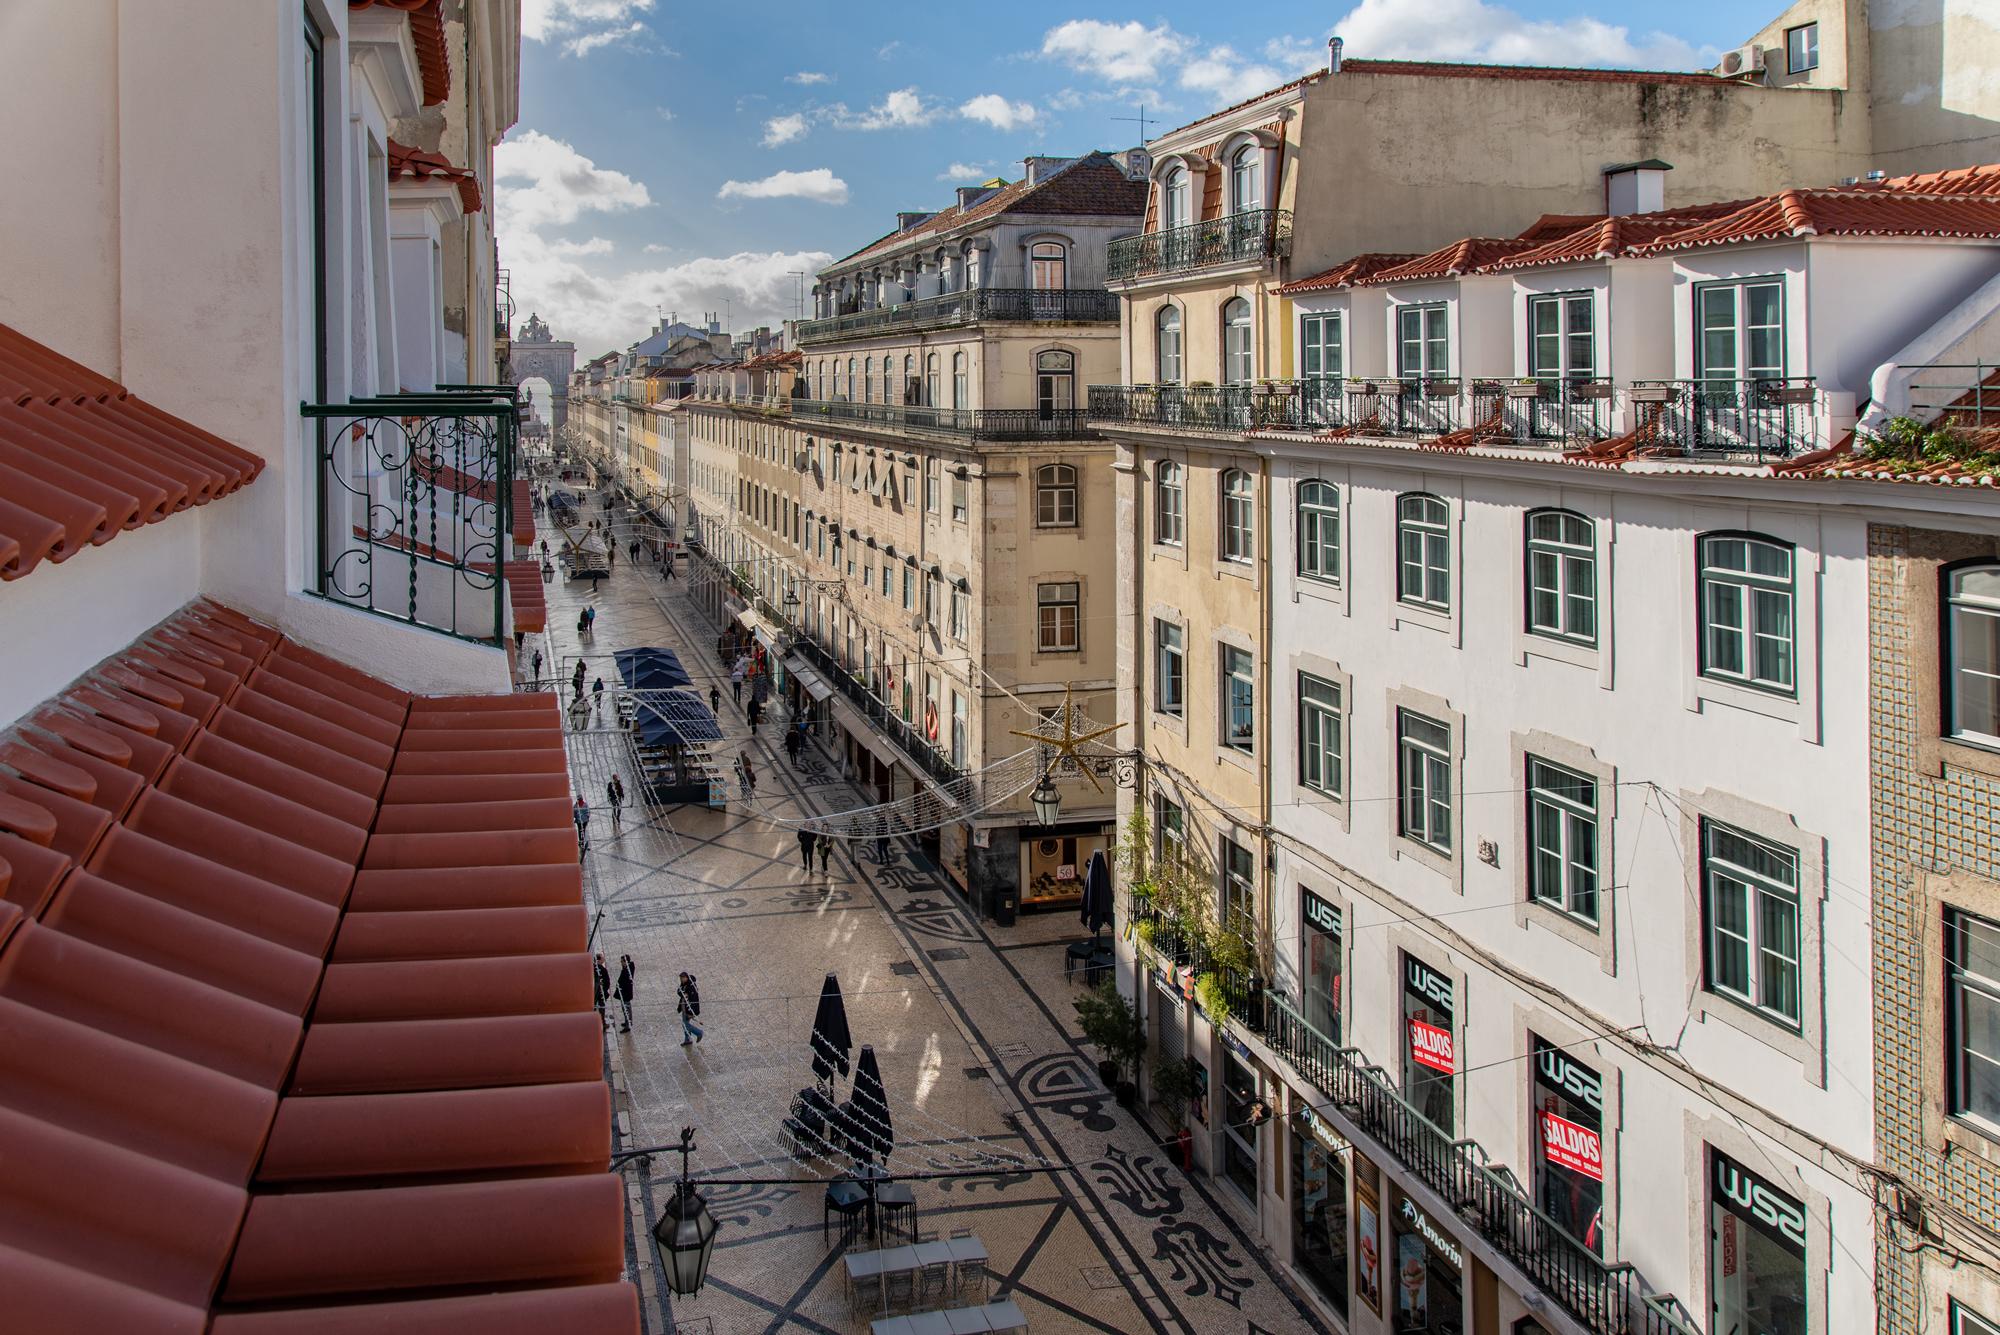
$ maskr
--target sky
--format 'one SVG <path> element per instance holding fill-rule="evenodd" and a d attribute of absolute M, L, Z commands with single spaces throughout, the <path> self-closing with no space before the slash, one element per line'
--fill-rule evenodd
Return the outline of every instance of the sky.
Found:
<path fill-rule="evenodd" d="M 1325 64 L 1327 37 L 1339 33 L 1347 56 L 1687 69 L 1707 68 L 1784 7 L 1723 0 L 1270 0 L 1244 6 L 1153 0 L 1147 8 L 1092 8 L 1027 1 L 975 6 L 924 0 L 766 0 L 758 4 L 681 0 L 524 0 L 520 118 L 496 152 L 499 254 L 521 319 L 535 310 L 587 358 L 641 339 L 662 313 L 696 324 L 710 311 L 736 332 L 796 315 L 801 278 L 893 229 L 898 210 L 933 210 L 952 202 L 955 186 L 1018 176 L 1021 157 L 1121 149 L 1140 142 L 1140 112 L 1150 137 Z"/>

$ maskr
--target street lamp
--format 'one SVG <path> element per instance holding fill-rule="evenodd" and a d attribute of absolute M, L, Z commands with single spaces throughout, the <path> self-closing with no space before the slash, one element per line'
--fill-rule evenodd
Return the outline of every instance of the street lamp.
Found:
<path fill-rule="evenodd" d="M 706 1275 L 719 1226 L 689 1177 L 688 1158 L 694 1148 L 692 1127 L 682 1127 L 678 1151 L 682 1158 L 682 1175 L 652 1232 L 665 1256 L 668 1286 L 676 1296 L 688 1297 L 698 1293 Z"/>
<path fill-rule="evenodd" d="M 1053 784 L 1049 772 L 1045 771 L 1029 797 L 1037 823 L 1044 827 L 1052 826 L 1058 818 L 1060 805 L 1060 794 Z"/>

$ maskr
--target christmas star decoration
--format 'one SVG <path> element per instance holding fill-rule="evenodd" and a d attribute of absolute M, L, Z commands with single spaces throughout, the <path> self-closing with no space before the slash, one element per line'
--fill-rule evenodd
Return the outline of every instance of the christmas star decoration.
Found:
<path fill-rule="evenodd" d="M 1081 764 L 1080 747 L 1099 738 L 1117 731 L 1123 724 L 1115 724 L 1079 734 L 1075 729 L 1077 710 L 1073 703 L 1073 687 L 1066 682 L 1064 701 L 1060 711 L 1061 733 L 1057 737 L 1040 732 L 1009 731 L 1011 735 L 1029 740 L 1050 748 L 1054 752 L 1044 773 L 1044 778 L 1053 773 L 1058 762 L 1068 760 L 1079 762 L 1077 766 L 1092 783 L 1097 792 L 1102 793 L 1102 785 L 1089 766 Z"/>

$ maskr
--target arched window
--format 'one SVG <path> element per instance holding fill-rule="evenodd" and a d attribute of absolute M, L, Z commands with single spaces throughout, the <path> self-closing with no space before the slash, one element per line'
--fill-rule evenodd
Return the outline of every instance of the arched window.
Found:
<path fill-rule="evenodd" d="M 1525 577 L 1527 588 L 1527 629 L 1530 634 L 1594 645 L 1597 636 L 1594 525 L 1588 518 L 1567 510 L 1544 509 L 1532 511 L 1526 517 Z"/>
<path fill-rule="evenodd" d="M 1177 462 L 1163 460 L 1156 466 L 1154 485 L 1154 539 L 1156 543 L 1179 546 L 1185 542 L 1185 488 L 1183 468 Z"/>
<path fill-rule="evenodd" d="M 1230 161 L 1230 210 L 1232 214 L 1243 214 L 1263 208 L 1261 184 L 1261 168 L 1262 148 L 1254 143 L 1246 143 L 1233 154 Z"/>
<path fill-rule="evenodd" d="M 940 405 L 940 361 L 938 353 L 927 354 L 923 403 L 927 406 L 936 407 Z"/>
<path fill-rule="evenodd" d="M 952 365 L 952 408 L 957 411 L 969 411 L 969 382 L 967 353 L 958 352 L 953 354 Z"/>
<path fill-rule="evenodd" d="M 2000 563 L 1958 567 L 1946 573 L 1946 591 L 1948 656 L 1946 731 L 1952 737 L 1989 747 L 2000 747 Z"/>
<path fill-rule="evenodd" d="M 864 402 L 872 401 L 874 389 L 875 363 L 873 357 L 864 359 L 863 368 L 863 376 L 859 388 L 859 399 Z"/>
<path fill-rule="evenodd" d="M 832 397 L 837 400 L 844 398 L 846 393 L 845 380 L 842 374 L 841 363 L 836 359 L 834 363 L 832 385 Z"/>
<path fill-rule="evenodd" d="M 1450 610 L 1450 542 L 1448 505 L 1441 499 L 1430 494 L 1412 493 L 1397 498 L 1398 572 L 1398 600 L 1440 611 Z"/>
<path fill-rule="evenodd" d="M 850 397 L 858 398 L 865 392 L 857 383 L 857 363 L 855 358 L 849 357 L 846 364 L 847 392 Z"/>
<path fill-rule="evenodd" d="M 1297 496 L 1298 551 L 1297 566 L 1299 575 L 1312 579 L 1337 583 L 1340 577 L 1340 520 L 1338 491 L 1332 484 L 1319 480 L 1309 480 L 1299 484 Z"/>
<path fill-rule="evenodd" d="M 919 399 L 919 391 L 914 354 L 904 356 L 903 375 L 904 382 L 901 401 L 906 405 L 918 403 Z"/>
<path fill-rule="evenodd" d="M 1254 559 L 1254 500 L 1253 483 L 1248 473 L 1240 469 L 1228 469 L 1220 478 L 1221 525 L 1221 558 L 1226 561 L 1248 563 Z"/>
<path fill-rule="evenodd" d="M 979 247 L 968 245 L 964 252 L 965 274 L 965 287 L 968 291 L 981 287 L 981 256 Z"/>
<path fill-rule="evenodd" d="M 1699 548 L 1701 673 L 1784 693 L 1795 690 L 1794 548 L 1789 544 L 1754 534 L 1733 533 L 1702 536 Z"/>
<path fill-rule="evenodd" d="M 1182 350 L 1182 317 L 1178 307 L 1170 303 L 1161 307 L 1156 316 L 1156 383 L 1176 385 L 1181 384 L 1183 373 Z"/>
<path fill-rule="evenodd" d="M 1252 327 L 1250 302 L 1238 296 L 1226 303 L 1222 310 L 1223 354 L 1223 383 L 1239 385 L 1249 383 L 1254 377 L 1254 361 L 1252 349 Z"/>
<path fill-rule="evenodd" d="M 1184 226 L 1192 221 L 1190 205 L 1190 175 L 1183 166 L 1176 164 L 1169 171 L 1163 181 L 1161 192 L 1161 230 L 1170 230 Z"/>
<path fill-rule="evenodd" d="M 1063 290 L 1066 286 L 1066 248 L 1058 243 L 1044 242 L 1033 245 L 1030 258 L 1030 287 L 1039 290 Z"/>
<path fill-rule="evenodd" d="M 892 358 L 885 355 L 882 361 L 882 396 L 881 401 L 885 403 L 896 403 L 897 399 L 893 389 L 894 374 Z"/>
<path fill-rule="evenodd" d="M 1075 527 L 1078 522 L 1078 493 L 1076 468 L 1065 464 L 1051 464 L 1040 467 L 1036 473 L 1036 527 Z"/>
<path fill-rule="evenodd" d="M 1044 421 L 1059 419 L 1074 410 L 1074 354 L 1060 349 L 1040 352 L 1036 358 L 1037 408 L 1039 418 Z"/>

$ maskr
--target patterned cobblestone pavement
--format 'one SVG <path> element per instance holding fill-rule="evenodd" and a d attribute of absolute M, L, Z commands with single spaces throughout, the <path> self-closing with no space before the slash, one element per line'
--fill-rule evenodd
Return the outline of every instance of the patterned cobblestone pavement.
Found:
<path fill-rule="evenodd" d="M 664 1144 L 695 1126 L 697 1177 L 814 1177 L 788 1157 L 780 1126 L 794 1092 L 810 1083 L 807 1042 L 823 973 L 838 972 L 856 1044 L 874 1045 L 888 1094 L 901 1170 L 992 1165 L 1009 1153 L 1062 1170 L 917 1181 L 918 1229 L 939 1236 L 969 1228 L 988 1246 L 992 1296 L 1014 1298 L 1034 1331 L 1303 1332 L 1324 1329 L 1279 1277 L 1223 1185 L 1189 1179 L 1097 1082 L 1093 1055 L 1078 1046 L 1062 949 L 1082 931 L 1068 914 L 989 930 L 906 841 L 881 865 L 864 845 L 836 849 L 828 873 L 801 870 L 796 833 L 784 821 L 859 801 L 822 754 L 790 767 L 770 729 L 752 739 L 714 652 L 714 634 L 686 596 L 687 586 L 621 560 L 597 597 L 584 586 L 552 585 L 544 670 L 566 677 L 578 652 L 611 684 L 611 651 L 639 643 L 674 646 L 704 695 L 712 679 L 721 685 L 728 754 L 748 750 L 760 774 L 755 802 L 732 791 L 729 809 L 627 810 L 618 830 L 598 811 L 585 872 L 601 949 L 613 967 L 629 953 L 639 969 L 633 1030 L 606 1036 L 621 1147 Z M 818 1184 L 711 1187 L 705 1195 L 722 1226 L 705 1289 L 694 1299 L 670 1299 L 659 1281 L 645 1230 L 669 1196 L 676 1155 L 628 1170 L 634 1274 L 643 1289 L 649 1332 L 866 1331 L 871 1314 L 849 1308 L 841 1255 L 876 1244 L 825 1223 Z M 572 737 L 572 770 L 595 804 L 611 767 L 632 775 L 609 729 L 588 727 Z M 674 1008 L 674 979 L 683 968 L 699 978 L 706 1039 L 685 1047 Z M 594 636 L 580 644 L 574 622 L 584 601 L 599 609 Z"/>

